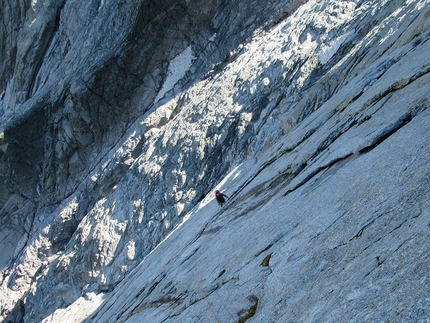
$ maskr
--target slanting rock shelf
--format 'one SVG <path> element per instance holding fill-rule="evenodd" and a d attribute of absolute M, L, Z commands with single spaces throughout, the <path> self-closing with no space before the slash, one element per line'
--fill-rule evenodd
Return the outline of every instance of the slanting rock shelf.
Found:
<path fill-rule="evenodd" d="M 123 3 L 112 0 L 84 2 L 66 0 L 4 4 L 1 32 L 0 121 L 0 233 L 1 255 L 0 320 L 7 322 L 337 322 L 425 322 L 430 316 L 430 139 L 430 1 L 414 0 L 354 1 L 242 0 L 227 4 L 221 1 L 160 1 L 155 4 L 139 0 Z M 230 196 L 221 208 L 213 198 L 216 189 Z"/>

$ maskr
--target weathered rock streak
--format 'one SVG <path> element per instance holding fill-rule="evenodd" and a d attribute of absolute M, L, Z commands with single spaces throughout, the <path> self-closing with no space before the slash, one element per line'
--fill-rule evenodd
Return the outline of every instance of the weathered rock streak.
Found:
<path fill-rule="evenodd" d="M 424 322 L 430 318 L 430 139 L 430 2 L 421 0 L 345 1 L 217 1 L 73 1 L 3 1 L 2 5 L 0 85 L 0 243 L 3 251 L 0 257 L 0 319 L 6 322 L 208 322 L 235 322 L 247 316 L 249 322 Z M 212 197 L 216 188 L 230 197 L 221 210 Z"/>

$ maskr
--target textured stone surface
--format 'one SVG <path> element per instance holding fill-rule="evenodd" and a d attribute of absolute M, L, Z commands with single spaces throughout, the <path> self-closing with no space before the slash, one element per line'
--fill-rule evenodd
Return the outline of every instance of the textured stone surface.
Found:
<path fill-rule="evenodd" d="M 63 322 L 72 319 L 99 322 L 192 322 L 233 321 L 257 308 L 250 322 L 309 321 L 422 321 L 429 317 L 429 172 L 429 34 L 429 1 L 241 1 L 233 3 L 198 1 L 125 2 L 71 1 L 4 3 L 1 53 L 0 147 L 0 243 L 4 252 L 1 256 L 1 319 L 13 322 Z M 214 188 L 224 189 L 231 199 L 220 213 L 212 199 Z M 269 266 L 259 266 L 271 252 Z"/>

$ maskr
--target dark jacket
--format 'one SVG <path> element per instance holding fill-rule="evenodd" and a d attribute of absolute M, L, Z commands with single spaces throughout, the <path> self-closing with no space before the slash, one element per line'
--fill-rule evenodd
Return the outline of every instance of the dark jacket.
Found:
<path fill-rule="evenodd" d="M 225 198 L 229 198 L 228 196 L 222 193 L 217 190 L 215 193 L 215 196 L 217 201 L 220 206 L 224 206 L 223 205 L 225 202 Z"/>

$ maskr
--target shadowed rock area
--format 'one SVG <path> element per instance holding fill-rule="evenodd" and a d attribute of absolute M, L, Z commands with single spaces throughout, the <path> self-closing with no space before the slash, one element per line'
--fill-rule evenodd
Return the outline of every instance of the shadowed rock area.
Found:
<path fill-rule="evenodd" d="M 0 97 L 0 278 L 0 319 L 6 322 L 249 322 L 423 322 L 430 317 L 429 245 L 430 211 L 429 138 L 430 2 L 417 0 L 365 1 L 252 1 L 92 1 L 62 1 L 2 2 Z M 230 197 L 221 209 L 213 199 L 216 188 Z"/>

